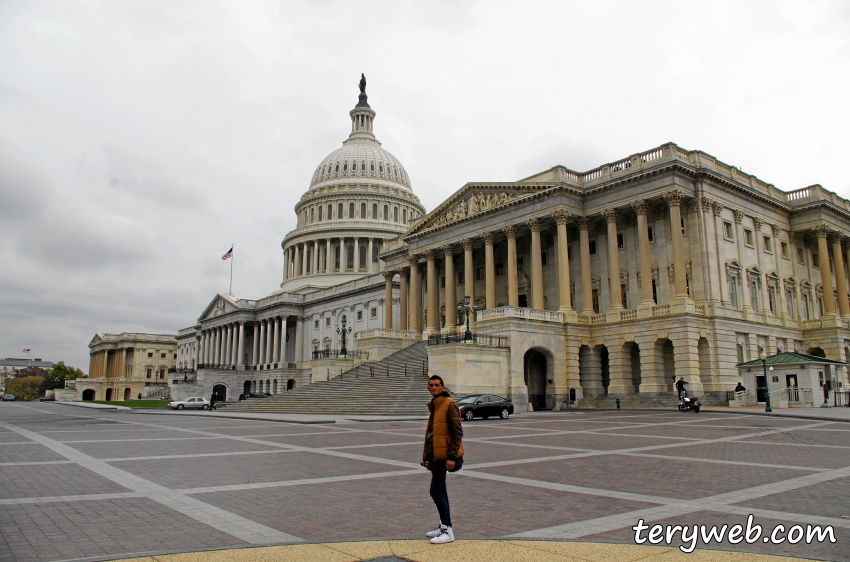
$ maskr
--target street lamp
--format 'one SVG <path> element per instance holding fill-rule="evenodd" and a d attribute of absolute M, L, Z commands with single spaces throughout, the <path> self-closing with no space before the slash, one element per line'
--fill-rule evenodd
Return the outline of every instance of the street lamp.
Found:
<path fill-rule="evenodd" d="M 345 316 L 343 316 L 341 322 L 341 328 L 336 329 L 337 334 L 341 336 L 341 348 L 340 352 L 343 356 L 347 357 L 347 351 L 346 347 L 347 335 L 351 333 L 352 329 L 351 327 L 346 327 L 347 321 Z"/>
<path fill-rule="evenodd" d="M 759 358 L 763 364 L 763 368 L 765 384 L 765 412 L 769 413 L 772 412 L 769 387 L 768 381 L 768 377 L 766 365 L 766 361 L 767 355 L 763 348 L 760 353 Z"/>
<path fill-rule="evenodd" d="M 463 302 L 457 305 L 458 313 L 462 319 L 464 314 L 466 315 L 466 330 L 464 334 L 464 341 L 470 341 L 473 339 L 469 324 L 471 315 L 475 310 L 475 306 L 470 304 L 470 297 L 467 293 L 464 298 Z"/>

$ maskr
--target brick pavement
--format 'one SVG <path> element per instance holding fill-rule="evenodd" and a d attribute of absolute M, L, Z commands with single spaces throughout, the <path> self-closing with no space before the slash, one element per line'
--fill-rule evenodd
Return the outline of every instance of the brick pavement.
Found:
<path fill-rule="evenodd" d="M 428 495 L 428 473 L 419 467 L 424 420 L 304 425 L 193 415 L 135 415 L 113 410 L 87 410 L 48 404 L 1 404 L 0 415 L 0 560 L 67 560 L 305 541 L 313 542 L 379 539 L 416 539 L 435 523 L 436 513 Z M 631 542 L 636 521 L 682 523 L 697 522 L 734 524 L 752 512 L 763 526 L 816 523 L 834 525 L 838 543 L 783 545 L 712 545 L 716 548 L 834 560 L 846 559 L 850 527 L 841 490 L 850 478 L 850 424 L 712 413 L 696 416 L 667 413 L 569 411 L 516 416 L 506 421 L 491 419 L 465 423 L 467 468 L 449 479 L 456 533 L 463 539 L 521 537 L 539 539 Z"/>

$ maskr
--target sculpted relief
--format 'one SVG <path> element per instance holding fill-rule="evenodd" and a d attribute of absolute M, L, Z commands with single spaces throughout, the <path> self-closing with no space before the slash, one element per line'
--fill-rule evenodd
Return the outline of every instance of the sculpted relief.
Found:
<path fill-rule="evenodd" d="M 499 194 L 487 193 L 472 194 L 468 201 L 462 199 L 455 207 L 444 214 L 436 221 L 435 226 L 441 226 L 476 214 L 483 211 L 503 205 L 512 200 L 517 199 L 515 195 L 507 192 L 503 192 Z"/>

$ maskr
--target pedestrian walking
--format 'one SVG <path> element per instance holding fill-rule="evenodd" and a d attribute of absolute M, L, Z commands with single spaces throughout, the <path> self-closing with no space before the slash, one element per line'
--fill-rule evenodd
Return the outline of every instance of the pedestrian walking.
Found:
<path fill-rule="evenodd" d="M 216 410 L 216 405 L 215 407 L 216 401 L 216 397 L 214 393 L 211 397 L 210 402 L 210 411 L 215 410 Z"/>
<path fill-rule="evenodd" d="M 440 518 L 440 523 L 436 529 L 425 534 L 432 544 L 453 543 L 454 539 L 446 481 L 447 472 L 454 472 L 462 468 L 464 451 L 462 443 L 463 433 L 461 423 L 461 414 L 458 404 L 449 396 L 441 376 L 433 375 L 428 382 L 428 389 L 433 398 L 428 405 L 430 414 L 427 425 L 422 464 L 431 472 L 430 494 L 437 508 Z"/>

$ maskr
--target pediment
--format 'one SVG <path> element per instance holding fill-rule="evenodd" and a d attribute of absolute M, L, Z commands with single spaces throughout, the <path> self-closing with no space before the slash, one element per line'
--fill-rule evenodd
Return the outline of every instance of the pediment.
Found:
<path fill-rule="evenodd" d="M 537 194 L 549 191 L 556 187 L 550 184 L 467 184 L 435 209 L 412 226 L 405 237 L 422 233 L 434 229 L 471 219 L 483 214 L 497 211 L 520 202 Z"/>
<path fill-rule="evenodd" d="M 95 335 L 90 342 L 88 346 L 92 347 L 99 344 L 104 342 L 105 341 L 103 337 L 100 333 L 96 333 Z"/>
<path fill-rule="evenodd" d="M 198 321 L 208 320 L 231 312 L 237 311 L 239 309 L 234 302 L 224 295 L 218 294 L 211 302 L 204 311 Z"/>

